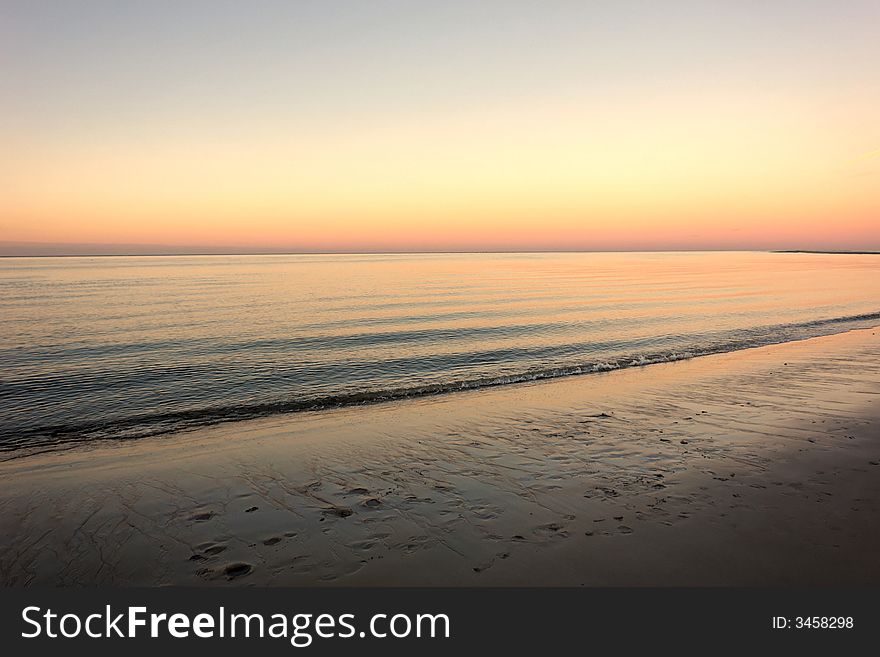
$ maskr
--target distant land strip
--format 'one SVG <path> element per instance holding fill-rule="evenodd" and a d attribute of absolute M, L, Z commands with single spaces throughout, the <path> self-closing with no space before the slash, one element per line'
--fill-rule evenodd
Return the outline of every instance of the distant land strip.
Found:
<path fill-rule="evenodd" d="M 880 251 L 867 251 L 845 250 L 775 250 L 771 253 L 789 253 L 812 254 L 833 254 L 856 255 L 880 255 Z"/>

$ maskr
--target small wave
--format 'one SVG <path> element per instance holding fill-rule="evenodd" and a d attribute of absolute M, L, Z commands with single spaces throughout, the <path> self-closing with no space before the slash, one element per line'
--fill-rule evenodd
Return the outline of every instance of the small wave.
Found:
<path fill-rule="evenodd" d="M 712 341 L 662 353 L 637 353 L 601 360 L 553 367 L 532 369 L 517 373 L 413 386 L 351 392 L 315 397 L 131 416 L 105 423 L 98 422 L 47 426 L 20 431 L 0 442 L 0 452 L 8 455 L 3 460 L 66 447 L 79 443 L 105 439 L 134 439 L 200 428 L 221 423 L 260 418 L 275 415 L 373 404 L 516 384 L 526 383 L 679 361 L 704 356 L 811 338 L 869 326 L 880 319 L 880 312 L 809 321 L 802 323 L 759 327 L 709 336 Z"/>

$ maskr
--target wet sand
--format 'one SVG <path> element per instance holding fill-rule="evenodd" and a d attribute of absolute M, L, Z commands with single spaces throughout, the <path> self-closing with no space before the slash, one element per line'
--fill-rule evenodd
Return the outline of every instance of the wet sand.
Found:
<path fill-rule="evenodd" d="M 172 436 L 101 444 L 0 463 L 0 582 L 6 585 L 588 585 L 879 585 L 880 577 L 880 331 L 872 329 L 669 364 L 401 402 L 232 423 Z"/>

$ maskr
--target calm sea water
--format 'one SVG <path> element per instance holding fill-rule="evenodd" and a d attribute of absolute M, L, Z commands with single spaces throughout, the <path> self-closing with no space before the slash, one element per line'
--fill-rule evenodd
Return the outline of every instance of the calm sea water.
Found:
<path fill-rule="evenodd" d="M 472 254 L 224 256 L 0 259 L 0 450 L 47 448 L 81 440 L 137 437 L 221 421 L 584 373 L 672 360 L 831 333 L 880 324 L 880 256 L 752 253 L 654 253 L 650 254 Z"/>

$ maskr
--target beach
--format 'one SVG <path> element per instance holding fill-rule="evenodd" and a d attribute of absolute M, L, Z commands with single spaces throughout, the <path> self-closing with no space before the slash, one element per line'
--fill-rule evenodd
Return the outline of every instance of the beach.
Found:
<path fill-rule="evenodd" d="M 0 519 L 0 580 L 5 585 L 46 585 L 621 586 L 880 585 L 880 331 L 862 330 L 642 367 L 361 406 L 279 415 L 135 440 L 106 440 L 5 460 L 0 466 Z"/>

